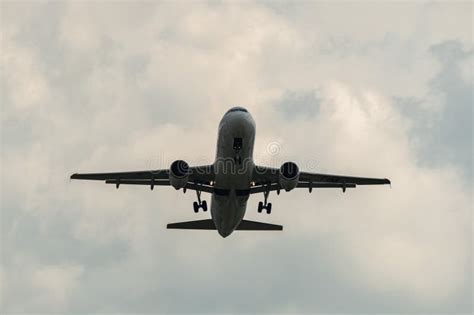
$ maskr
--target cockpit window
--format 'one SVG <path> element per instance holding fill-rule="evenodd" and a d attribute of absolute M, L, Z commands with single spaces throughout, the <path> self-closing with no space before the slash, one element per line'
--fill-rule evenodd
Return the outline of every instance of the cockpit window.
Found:
<path fill-rule="evenodd" d="M 229 109 L 227 113 L 234 112 L 248 112 L 245 108 L 241 107 L 234 107 L 230 109 L 230 111 Z"/>

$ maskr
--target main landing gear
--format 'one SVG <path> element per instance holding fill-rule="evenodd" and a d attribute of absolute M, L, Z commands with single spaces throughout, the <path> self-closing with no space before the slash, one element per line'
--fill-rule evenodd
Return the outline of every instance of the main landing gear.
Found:
<path fill-rule="evenodd" d="M 209 209 L 207 207 L 207 203 L 205 200 L 201 201 L 201 191 L 197 190 L 196 189 L 197 197 L 198 201 L 193 202 L 193 208 L 195 213 L 198 213 L 200 208 L 205 212 Z"/>
<path fill-rule="evenodd" d="M 264 208 L 269 215 L 271 213 L 272 205 L 271 203 L 267 202 L 267 201 L 270 191 L 265 191 L 264 194 L 264 202 L 261 202 L 261 200 L 258 204 L 258 213 L 261 213 Z"/>

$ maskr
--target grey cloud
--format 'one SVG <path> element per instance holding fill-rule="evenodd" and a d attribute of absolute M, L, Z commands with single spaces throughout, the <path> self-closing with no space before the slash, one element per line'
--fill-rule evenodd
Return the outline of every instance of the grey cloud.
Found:
<path fill-rule="evenodd" d="M 120 261 L 129 254 L 129 248 L 126 241 L 115 240 L 102 244 L 94 244 L 76 238 L 71 235 L 70 227 L 76 219 L 69 212 L 75 212 L 70 204 L 64 204 L 61 208 L 56 210 L 56 214 L 54 219 L 48 222 L 46 226 L 42 226 L 38 224 L 39 220 L 35 215 L 24 215 L 14 220 L 9 219 L 6 215 L 12 215 L 12 210 L 4 209 L 4 219 L 6 223 L 14 222 L 14 229 L 4 225 L 5 231 L 9 231 L 8 235 L 4 235 L 6 241 L 3 251 L 4 256 L 3 263 L 10 268 L 14 266 L 15 261 L 9 259 L 15 257 L 15 252 L 22 252 L 34 256 L 38 263 L 49 265 L 59 262 L 73 261 L 82 264 L 91 264 L 97 268 L 110 266 L 109 265 Z M 14 243 L 14 247 L 10 246 Z"/>
<path fill-rule="evenodd" d="M 473 112 L 474 104 L 472 75 L 472 71 L 474 52 L 472 47 L 464 48 L 461 42 L 452 40 L 454 41 L 447 41 L 431 47 L 431 51 L 441 64 L 441 68 L 438 74 L 431 82 L 431 86 L 434 92 L 442 94 L 444 107 L 439 120 L 439 128 L 433 130 L 437 141 L 441 142 L 445 149 L 441 152 L 441 156 L 445 157 L 450 161 L 462 165 L 467 177 L 472 179 L 473 171 Z M 461 73 L 463 67 L 468 67 L 471 71 L 471 76 L 464 79 Z"/>
<path fill-rule="evenodd" d="M 400 108 L 412 121 L 411 131 L 414 140 L 421 153 L 419 162 L 431 165 L 439 165 L 456 164 L 461 170 L 466 180 L 471 181 L 473 173 L 472 154 L 473 132 L 472 128 L 473 122 L 473 106 L 472 77 L 466 77 L 461 73 L 467 67 L 472 69 L 472 59 L 474 55 L 472 50 L 456 40 L 450 40 L 430 47 L 430 52 L 440 66 L 439 70 L 429 83 L 430 90 L 427 95 L 417 97 L 394 97 L 394 101 Z M 436 99 L 440 104 L 440 110 L 428 103 Z"/>
<path fill-rule="evenodd" d="M 386 34 L 382 39 L 374 41 L 361 41 L 355 40 L 348 36 L 336 36 L 330 37 L 323 43 L 319 49 L 319 52 L 323 55 L 336 56 L 340 58 L 347 58 L 355 56 L 365 56 L 365 57 L 373 55 L 377 52 L 388 49 L 391 47 L 397 47 L 395 42 L 400 41 L 392 34 Z"/>
<path fill-rule="evenodd" d="M 318 113 L 319 109 L 319 104 L 321 100 L 317 92 L 318 91 L 305 91 L 301 92 L 291 91 L 287 91 L 275 105 L 276 110 L 280 111 L 287 119 L 292 120 L 300 118 L 301 119 L 311 119 Z"/>

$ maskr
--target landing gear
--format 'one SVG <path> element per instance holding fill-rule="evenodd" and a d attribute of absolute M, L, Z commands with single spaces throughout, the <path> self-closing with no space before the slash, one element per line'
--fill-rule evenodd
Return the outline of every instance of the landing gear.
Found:
<path fill-rule="evenodd" d="M 197 202 L 193 202 L 193 208 L 195 213 L 198 213 L 200 207 L 198 203 Z"/>
<path fill-rule="evenodd" d="M 205 212 L 208 210 L 207 203 L 205 200 L 201 201 L 201 191 L 197 190 L 196 189 L 197 197 L 198 201 L 197 202 L 193 202 L 193 209 L 195 213 L 198 213 L 200 208 Z"/>
<path fill-rule="evenodd" d="M 270 203 L 268 203 L 266 208 L 267 214 L 271 214 L 272 204 Z"/>
<path fill-rule="evenodd" d="M 264 202 L 259 202 L 258 205 L 258 210 L 257 208 L 258 213 L 261 213 L 263 210 L 264 209 L 266 210 L 267 214 L 271 214 L 272 204 L 268 202 L 267 201 L 270 191 L 268 190 L 264 192 Z"/>

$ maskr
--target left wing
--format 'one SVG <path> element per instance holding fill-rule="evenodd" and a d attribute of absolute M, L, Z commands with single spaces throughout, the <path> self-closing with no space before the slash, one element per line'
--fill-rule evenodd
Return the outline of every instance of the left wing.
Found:
<path fill-rule="evenodd" d="M 378 185 L 391 184 L 390 180 L 386 178 L 376 178 L 360 177 L 336 175 L 324 174 L 318 173 L 300 172 L 298 182 L 296 188 L 309 188 L 310 190 L 313 188 L 342 188 L 344 192 L 346 188 L 354 188 L 358 185 Z M 256 166 L 253 177 L 253 179 L 255 186 L 251 188 L 250 194 L 268 191 L 281 190 L 279 183 L 279 169 L 275 168 Z"/>
<path fill-rule="evenodd" d="M 70 176 L 71 179 L 90 180 L 127 180 L 125 179 L 134 180 L 142 180 L 161 179 L 169 179 L 169 169 L 162 169 L 160 170 L 151 170 L 139 171 L 121 172 L 99 173 L 76 173 Z"/>

